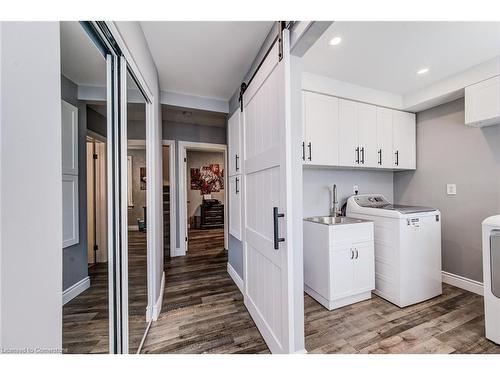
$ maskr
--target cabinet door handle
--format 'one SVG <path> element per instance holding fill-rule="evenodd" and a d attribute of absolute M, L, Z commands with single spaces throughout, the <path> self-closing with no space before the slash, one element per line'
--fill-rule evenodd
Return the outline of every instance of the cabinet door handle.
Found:
<path fill-rule="evenodd" d="M 360 158 L 359 147 L 356 147 L 355 151 L 356 157 L 355 163 L 358 164 L 359 164 Z"/>
<path fill-rule="evenodd" d="M 395 153 L 396 158 L 395 165 L 398 166 L 399 164 L 399 151 L 398 149 Z"/>
<path fill-rule="evenodd" d="M 358 249 L 355 249 L 356 255 L 355 254 L 355 259 L 358 259 L 359 253 L 358 254 Z"/>
<path fill-rule="evenodd" d="M 361 164 L 364 164 L 365 162 L 365 149 L 363 146 L 361 149 Z"/>
<path fill-rule="evenodd" d="M 378 164 L 381 165 L 382 165 L 382 149 L 379 149 L 378 152 L 379 157 Z"/>
<path fill-rule="evenodd" d="M 235 158 L 235 170 L 238 171 L 239 171 L 238 161 L 239 159 L 239 157 L 236 153 Z"/>
<path fill-rule="evenodd" d="M 236 177 L 235 182 L 235 191 L 237 195 L 239 192 L 239 179 L 240 178 Z"/>
<path fill-rule="evenodd" d="M 305 161 L 305 143 L 303 140 L 302 145 L 302 160 Z"/>
<path fill-rule="evenodd" d="M 283 217 L 286 216 L 282 213 L 278 213 L 278 207 L 273 207 L 273 211 L 274 229 L 274 249 L 279 249 L 279 243 L 285 241 L 285 238 L 283 238 L 279 237 L 279 226 L 278 219 Z"/>
<path fill-rule="evenodd" d="M 311 161 L 312 159 L 312 146 L 311 142 L 308 143 L 309 155 L 308 160 Z"/>
<path fill-rule="evenodd" d="M 351 253 L 351 259 L 350 257 L 351 260 L 354 259 L 354 252 L 352 248 L 350 249 Z"/>

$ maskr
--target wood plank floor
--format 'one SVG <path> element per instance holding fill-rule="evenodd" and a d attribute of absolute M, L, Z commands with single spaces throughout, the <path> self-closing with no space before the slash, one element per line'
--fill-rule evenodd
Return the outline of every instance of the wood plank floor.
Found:
<path fill-rule="evenodd" d="M 365 301 L 330 312 L 305 293 L 305 342 L 308 353 L 500 353 L 500 347 L 484 338 L 484 314 L 482 297 L 443 283 L 443 295 L 428 301 L 402 309 L 374 295 L 371 300 Z M 226 269 L 227 255 L 223 248 L 223 230 L 207 231 L 190 231 L 189 255 L 165 260 L 166 282 L 163 310 L 158 321 L 153 323 L 143 349 L 144 353 L 265 353 L 269 352 L 244 305 L 241 294 L 228 275 Z"/>
<path fill-rule="evenodd" d="M 227 253 L 224 249 L 224 236 L 223 229 L 213 229 L 209 230 L 189 230 L 189 240 L 188 255 L 184 257 L 174 257 L 165 261 L 166 281 L 162 312 L 158 320 L 152 324 L 142 352 L 151 353 L 269 353 L 267 347 L 243 303 L 243 297 L 227 273 Z"/>
<path fill-rule="evenodd" d="M 108 269 L 107 263 L 99 263 L 89 268 L 91 287 L 63 306 L 63 352 L 68 353 L 109 353 L 108 286 Z M 145 313 L 147 304 L 147 273 L 146 236 L 145 232 L 131 231 L 129 235 L 129 345 L 131 353 L 135 353 L 146 329 Z"/>
<path fill-rule="evenodd" d="M 332 311 L 326 309 L 310 297 L 305 295 L 305 342 L 308 353 L 500 353 L 500 347 L 484 338 L 484 314 L 482 297 L 443 283 L 443 295 L 428 301 L 402 309 L 374 295 L 372 299 Z M 165 258 L 166 282 L 162 312 L 158 320 L 153 323 L 143 348 L 143 353 L 270 353 L 243 303 L 243 297 L 227 273 L 227 253 L 223 248 L 223 229 L 209 230 L 191 230 L 189 234 L 189 251 L 186 257 Z M 108 352 L 107 269 L 104 264 L 91 268 L 91 287 L 64 307 L 63 347 L 72 353 L 103 353 Z M 145 269 L 145 259 L 135 255 L 131 258 L 138 267 L 131 267 L 131 277 L 139 300 L 145 297 Z M 144 306 L 137 302 L 131 309 L 131 331 L 135 332 L 136 339 L 132 338 L 130 342 L 135 343 L 142 337 L 143 327 L 140 317 Z M 131 243 L 131 252 L 140 251 L 145 245 L 145 239 L 135 235 Z M 139 319 L 134 321 L 135 313 Z"/>
<path fill-rule="evenodd" d="M 483 297 L 443 283 L 443 295 L 422 303 L 401 309 L 373 294 L 372 299 L 332 311 L 326 309 L 309 296 L 305 295 L 305 322 L 306 348 L 309 353 L 393 353 L 429 354 L 434 353 L 500 353 L 500 347 L 484 337 L 484 320 Z"/>

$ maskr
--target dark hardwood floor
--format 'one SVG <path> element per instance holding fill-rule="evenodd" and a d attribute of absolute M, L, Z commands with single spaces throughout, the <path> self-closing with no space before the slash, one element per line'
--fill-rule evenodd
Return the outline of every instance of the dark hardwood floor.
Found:
<path fill-rule="evenodd" d="M 63 352 L 68 353 L 109 353 L 108 286 L 108 269 L 107 263 L 99 263 L 89 268 L 91 287 L 63 306 Z M 135 353 L 143 336 L 146 326 L 145 316 L 147 303 L 147 276 L 146 233 L 132 230 L 129 234 L 129 341 L 130 353 Z"/>
<path fill-rule="evenodd" d="M 162 312 L 158 320 L 152 324 L 142 352 L 145 353 L 269 353 L 267 347 L 243 303 L 243 297 L 227 273 L 227 253 L 224 249 L 224 236 L 223 229 L 211 229 L 209 230 L 190 230 L 188 255 L 165 260 L 166 281 Z"/>

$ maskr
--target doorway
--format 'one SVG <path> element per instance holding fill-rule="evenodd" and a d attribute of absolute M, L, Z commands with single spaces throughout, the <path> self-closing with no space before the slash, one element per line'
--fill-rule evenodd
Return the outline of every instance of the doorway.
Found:
<path fill-rule="evenodd" d="M 227 182 L 225 170 L 227 163 L 227 146 L 225 145 L 191 142 L 179 142 L 179 200 L 180 208 L 179 213 L 180 239 L 178 255 L 186 255 L 188 251 L 192 253 L 206 251 L 211 248 L 220 248 L 227 249 L 228 234 L 227 219 L 227 196 L 225 189 Z"/>

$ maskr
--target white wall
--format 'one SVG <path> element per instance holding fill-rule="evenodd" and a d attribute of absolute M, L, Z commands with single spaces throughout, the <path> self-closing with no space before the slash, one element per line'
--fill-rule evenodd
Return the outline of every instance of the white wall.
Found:
<path fill-rule="evenodd" d="M 0 302 L 1 314 L 0 347 L 4 349 L 62 349 L 62 221 L 61 150 L 61 109 L 59 24 L 55 22 L 1 22 L 0 26 L 1 106 L 0 116 L 1 140 L 0 152 L 1 210 L 0 225 L 1 281 Z"/>
<path fill-rule="evenodd" d="M 139 22 L 131 21 L 120 21 L 118 22 L 108 22 L 110 28 L 119 45 L 136 74 L 141 76 L 153 96 L 153 127 L 146 129 L 146 137 L 153 140 L 152 147 L 148 147 L 148 163 L 154 161 L 153 172 L 148 174 L 148 181 L 151 185 L 151 197 L 148 197 L 148 207 L 153 213 L 153 219 L 148 222 L 148 243 L 152 245 L 153 253 L 152 265 L 148 265 L 148 272 L 152 272 L 150 292 L 147 305 L 152 306 L 160 299 L 161 285 L 163 270 L 163 202 L 162 159 L 162 133 L 160 99 L 160 87 L 158 79 L 158 73 L 145 37 Z"/>

